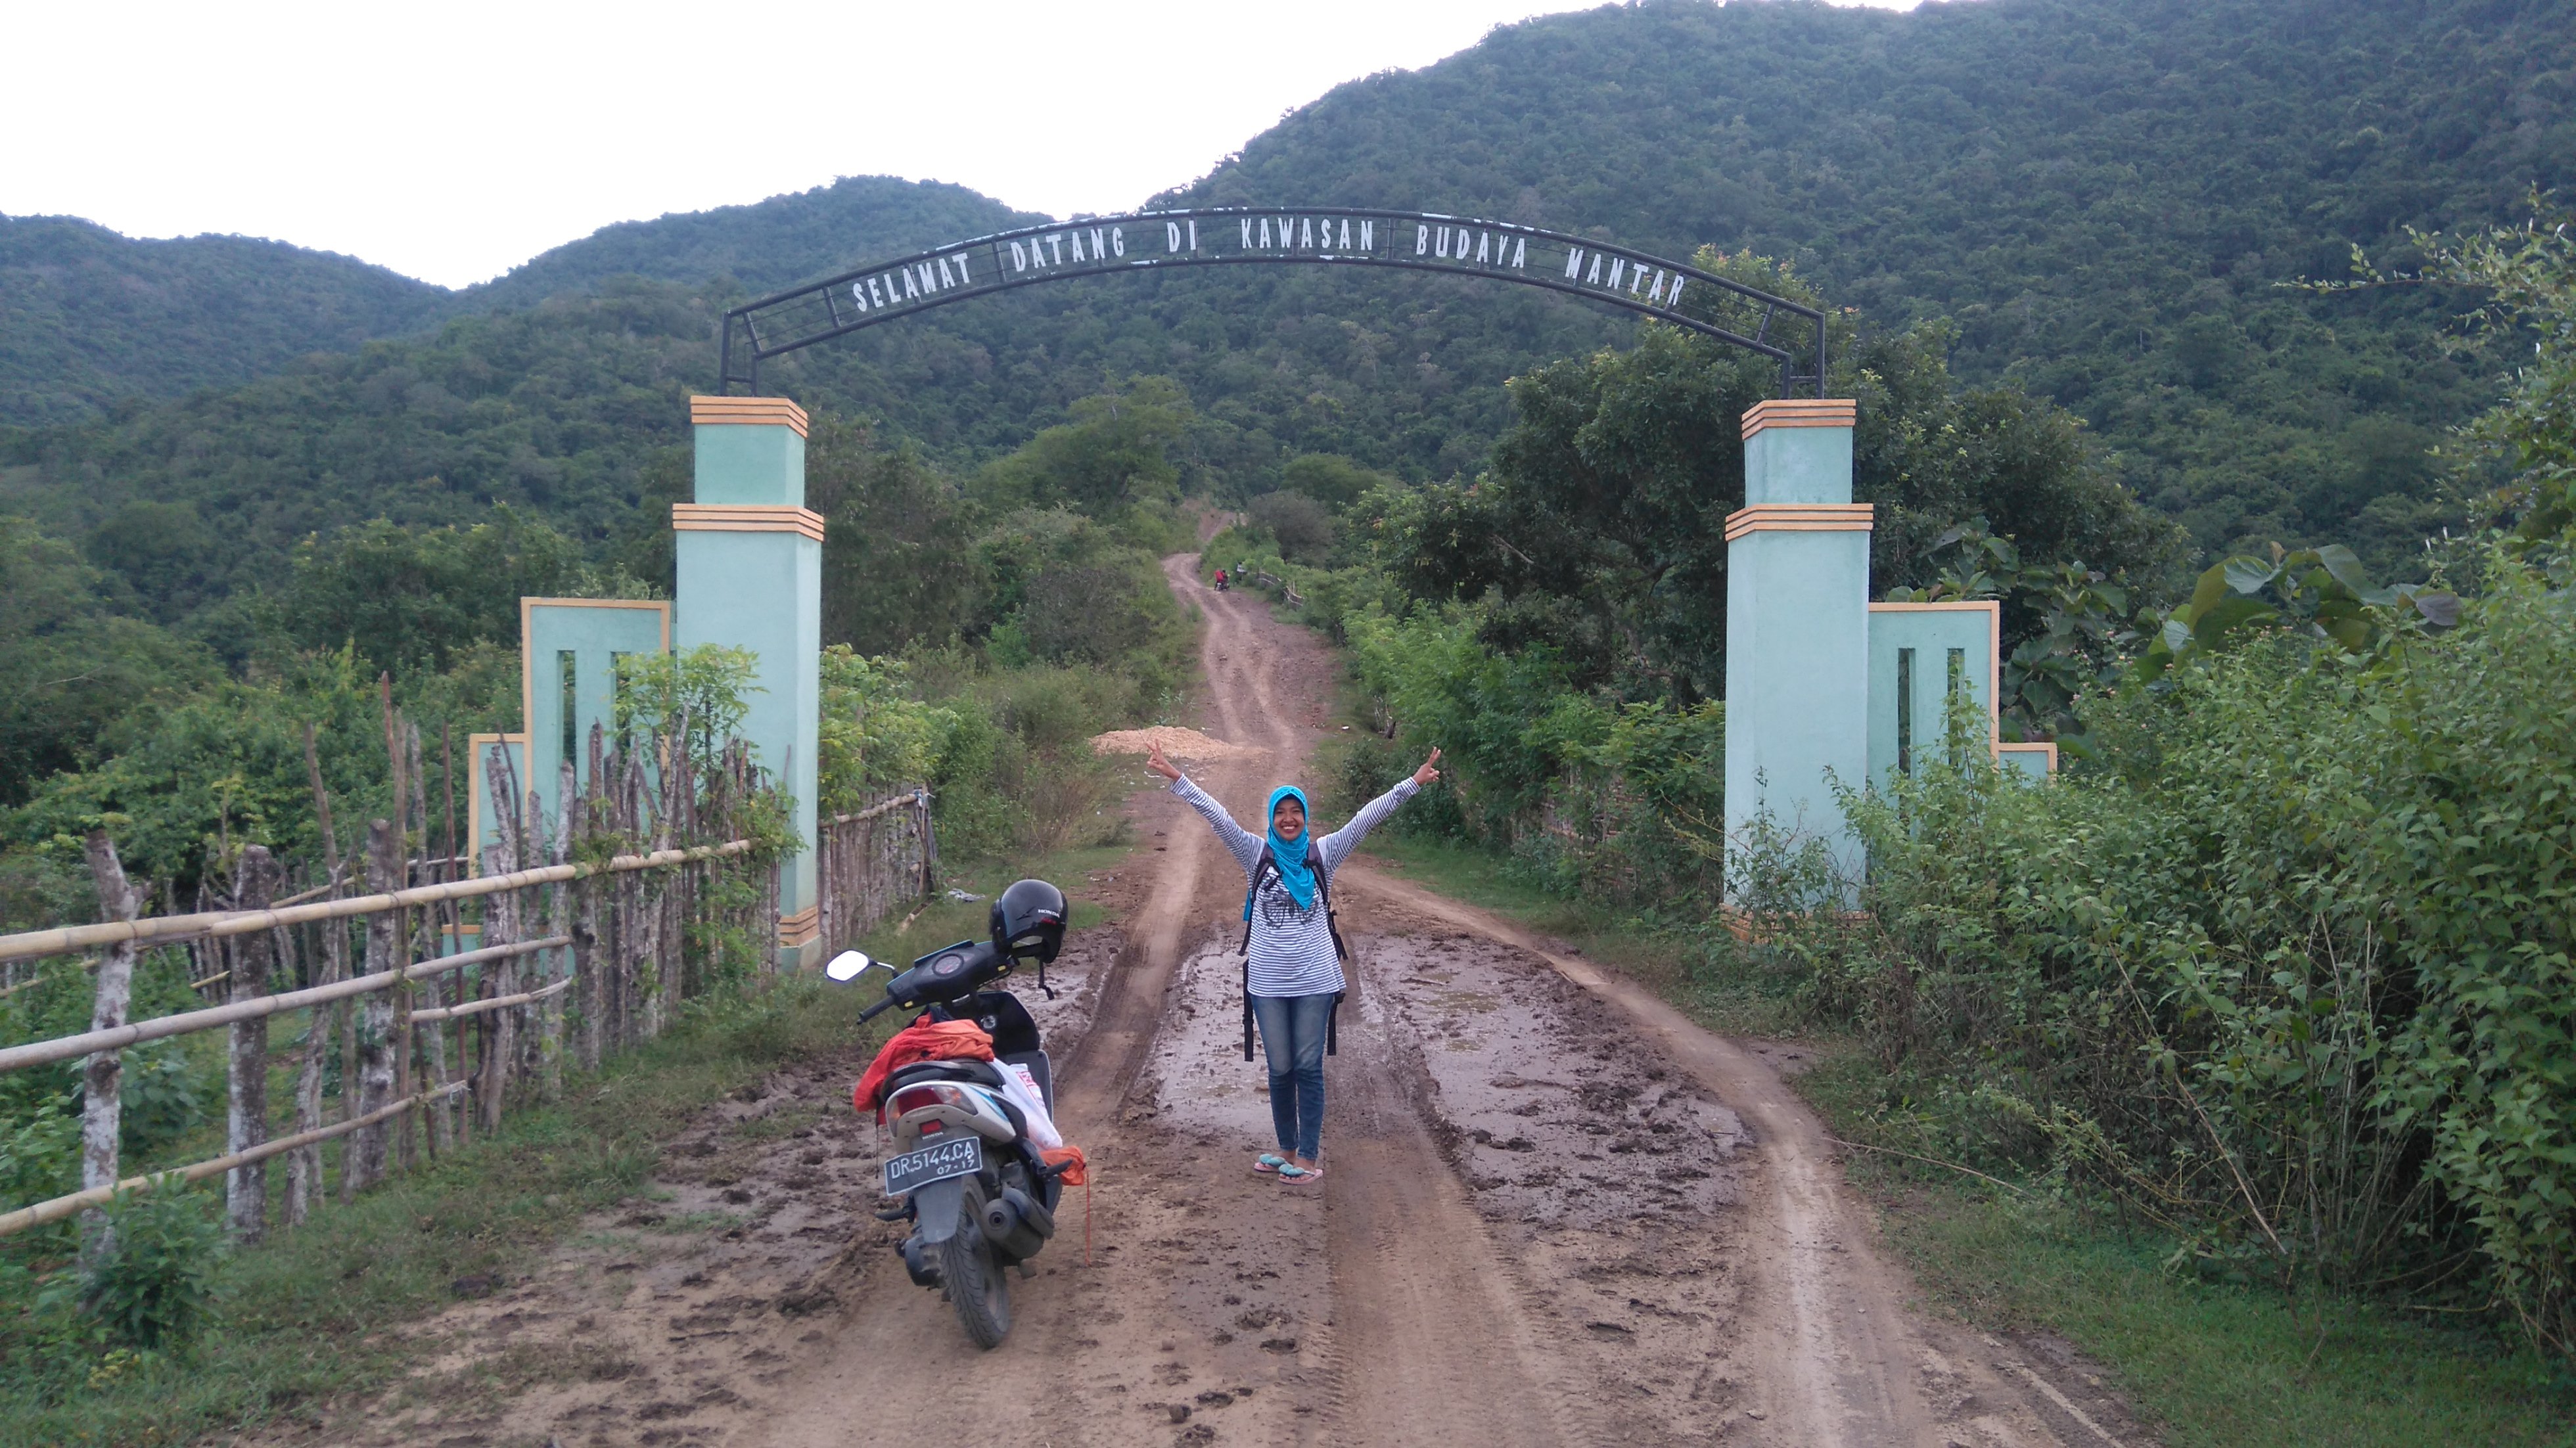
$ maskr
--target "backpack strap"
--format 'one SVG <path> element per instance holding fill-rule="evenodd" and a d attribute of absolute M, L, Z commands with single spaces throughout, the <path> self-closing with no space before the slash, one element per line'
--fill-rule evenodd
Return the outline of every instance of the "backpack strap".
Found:
<path fill-rule="evenodd" d="M 1328 875 L 1320 866 L 1315 872 L 1318 895 L 1326 913 L 1328 932 L 1335 948 L 1337 962 L 1347 967 L 1352 957 L 1338 930 L 1337 918 L 1331 899 Z"/>
<path fill-rule="evenodd" d="M 1243 957 L 1242 972 L 1242 1050 L 1244 1062 L 1251 1063 L 1254 1059 L 1256 1028 L 1254 1012 L 1250 1002 L 1248 953 L 1252 927 L 1253 903 L 1264 874 L 1276 872 L 1269 845 L 1265 842 L 1261 847 L 1255 865 L 1244 908 L 1244 935 L 1240 953 Z"/>

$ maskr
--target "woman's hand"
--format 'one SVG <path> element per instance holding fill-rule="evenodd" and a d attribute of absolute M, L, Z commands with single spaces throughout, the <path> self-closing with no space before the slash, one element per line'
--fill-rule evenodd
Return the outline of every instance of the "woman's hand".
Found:
<path fill-rule="evenodd" d="M 1171 781 L 1178 782 L 1182 777 L 1182 772 L 1167 759 L 1159 743 L 1150 744 L 1147 766 L 1151 771 L 1160 775 Z"/>
<path fill-rule="evenodd" d="M 1419 786 L 1425 786 L 1440 779 L 1440 771 L 1436 768 L 1437 762 L 1441 756 L 1441 750 L 1435 746 L 1429 757 L 1412 775 L 1413 781 Z"/>

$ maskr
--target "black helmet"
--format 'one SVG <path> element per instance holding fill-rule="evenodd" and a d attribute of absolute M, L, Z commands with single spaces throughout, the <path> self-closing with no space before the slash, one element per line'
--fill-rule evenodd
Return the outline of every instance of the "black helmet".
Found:
<path fill-rule="evenodd" d="M 1069 911 L 1064 895 L 1056 886 L 1039 879 L 1025 879 L 1010 886 L 995 900 L 991 912 L 992 939 L 997 950 L 1006 957 L 1033 958 L 1041 964 L 1053 961 L 1060 949 Z"/>

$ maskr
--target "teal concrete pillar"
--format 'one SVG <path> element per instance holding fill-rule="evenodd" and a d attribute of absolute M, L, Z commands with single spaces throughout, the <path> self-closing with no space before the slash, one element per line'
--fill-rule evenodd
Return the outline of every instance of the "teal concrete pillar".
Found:
<path fill-rule="evenodd" d="M 667 654 L 672 638 L 671 603 L 660 601 L 522 597 L 522 721 L 526 732 L 525 789 L 535 791 L 549 813 L 560 814 L 567 802 L 562 796 L 560 764 L 574 762 L 577 788 L 589 786 L 588 743 L 594 727 L 604 727 L 608 747 L 620 747 L 616 726 L 618 659 L 627 654 Z"/>
<path fill-rule="evenodd" d="M 749 649 L 759 662 L 742 731 L 765 768 L 795 800 L 794 825 L 807 848 L 779 868 L 779 959 L 782 969 L 800 969 L 816 943 L 819 916 L 815 864 L 822 517 L 803 505 L 807 415 L 788 399 L 698 396 L 690 399 L 695 445 L 694 502 L 673 505 L 678 569 L 674 645 L 679 651 L 710 644 Z"/>
<path fill-rule="evenodd" d="M 1743 418 L 1747 505 L 1729 517 L 1725 747 L 1726 827 L 1730 844 L 1742 842 L 1761 816 L 1798 839 L 1823 839 L 1848 880 L 1857 885 L 1864 861 L 1827 779 L 1857 791 L 1868 781 L 1870 505 L 1853 503 L 1853 400 L 1773 400 L 1756 405 Z"/>
<path fill-rule="evenodd" d="M 1958 600 L 1932 603 L 1870 603 L 1869 724 L 1869 776 L 1872 787 L 1884 789 L 1898 776 L 1913 775 L 1937 760 L 1962 768 L 1973 758 L 1992 758 L 1999 748 L 1996 683 L 2000 654 L 2000 603 L 1992 600 Z M 1953 711 L 1963 697 L 1977 718 L 1964 734 L 1954 729 Z"/>

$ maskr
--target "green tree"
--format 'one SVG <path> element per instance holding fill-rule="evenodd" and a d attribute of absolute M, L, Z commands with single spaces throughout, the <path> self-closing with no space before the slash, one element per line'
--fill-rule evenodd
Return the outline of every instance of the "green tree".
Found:
<path fill-rule="evenodd" d="M 215 674 L 215 661 L 206 651 L 143 621 L 115 614 L 105 596 L 106 581 L 68 546 L 21 517 L 0 517 L 0 664 L 0 808 L 24 803 L 44 777 L 95 762 L 114 722 L 128 713 L 193 690 Z"/>
<path fill-rule="evenodd" d="M 1073 421 L 1041 431 L 1021 449 L 989 466 L 981 483 L 986 495 L 1002 506 L 1067 506 L 1094 518 L 1110 519 L 1131 509 L 1167 506 L 1177 500 L 1180 471 L 1172 455 L 1189 429 L 1193 413 L 1185 390 L 1169 377 L 1148 376 L 1132 378 L 1121 390 L 1084 398 L 1071 406 Z"/>
<path fill-rule="evenodd" d="M 2462 463 L 2470 470 L 2483 463 L 2502 471 L 2508 481 L 2489 501 L 2490 510 L 2514 523 L 2518 544 L 2546 549 L 2562 583 L 2567 582 L 2565 543 L 2576 536 L 2576 234 L 2576 214 L 2537 192 L 2529 199 L 2533 217 L 2521 225 L 2471 234 L 2453 242 L 2424 238 L 2436 277 L 2483 291 L 2488 300 L 2471 318 L 2476 330 L 2529 341 L 2529 355 L 2505 379 L 2503 400 L 2463 429 Z"/>
<path fill-rule="evenodd" d="M 1488 601 L 1484 637 L 1507 649 L 1544 641 L 1570 663 L 1577 685 L 1689 701 L 1722 693 L 1727 515 L 1744 503 L 1740 416 L 1777 386 L 1774 364 L 1712 340 L 1657 325 L 1630 351 L 1603 351 L 1536 369 L 1511 384 L 1517 422 L 1496 448 L 1492 470 L 1469 484 L 1440 484 L 1390 502 L 1383 518 L 1367 520 L 1393 573 L 1418 595 Z M 1875 586 L 1901 586 L 1931 574 L 1930 546 L 1948 526 L 1982 513 L 2000 517 L 2041 556 L 2085 556 L 2116 566 L 2157 564 L 2171 547 L 2170 532 L 2147 516 L 2086 451 L 2075 419 L 2045 404 L 2005 391 L 1958 388 L 1942 360 L 1949 332 L 1933 323 L 1860 341 L 1843 317 L 1830 392 L 1858 398 L 1854 492 L 1879 508 L 1872 550 Z M 1759 259 L 1702 254 L 1702 262 L 1778 293 L 1813 298 L 1796 275 Z"/>
<path fill-rule="evenodd" d="M 1331 553 L 1336 535 L 1335 518 L 1323 503 L 1301 491 L 1283 489 L 1256 497 L 1247 509 L 1253 523 L 1269 532 L 1288 561 L 1310 564 L 1323 564 Z"/>
<path fill-rule="evenodd" d="M 702 778 L 713 774 L 728 743 L 736 738 L 749 709 L 749 695 L 765 691 L 757 683 L 759 659 L 751 649 L 705 644 L 668 653 L 625 653 L 617 656 L 614 726 L 621 737 L 638 740 L 647 733 L 682 741 Z M 778 762 L 759 761 L 766 768 L 777 769 Z"/>
<path fill-rule="evenodd" d="M 920 702 L 910 691 L 908 666 L 900 659 L 859 655 L 845 644 L 825 648 L 820 663 L 818 791 L 825 815 L 860 808 L 892 788 L 927 783 L 940 772 L 947 742 L 960 726 L 958 710 Z"/>
<path fill-rule="evenodd" d="M 388 813 L 387 770 L 377 691 L 349 652 L 293 658 L 283 674 L 247 681 L 224 679 L 123 715 L 99 741 L 99 763 L 45 779 L 7 822 L 15 842 L 77 856 L 80 836 L 91 828 L 110 828 L 130 871 L 191 886 L 224 843 L 264 843 L 282 853 L 310 859 L 321 855 L 303 739 L 305 723 L 315 724 L 327 784 L 335 796 L 335 824 L 355 839 L 369 812 Z"/>
<path fill-rule="evenodd" d="M 1347 508 L 1370 490 L 1391 484 L 1396 480 L 1386 474 L 1363 466 L 1346 457 L 1326 454 L 1304 454 L 1291 458 L 1280 470 L 1278 489 L 1303 495 L 1337 511 Z"/>
<path fill-rule="evenodd" d="M 913 645 L 939 646 L 958 632 L 985 581 L 975 545 L 977 511 L 956 484 L 933 469 L 915 448 L 881 449 L 870 430 L 830 414 L 816 414 L 807 446 L 807 504 L 826 517 L 823 637 L 866 654 L 897 653 Z"/>
<path fill-rule="evenodd" d="M 268 610 L 276 631 L 300 648 L 326 650 L 352 644 L 360 658 L 380 669 L 403 672 L 444 670 L 459 651 L 477 642 L 516 641 L 519 629 L 519 601 L 522 596 L 650 597 L 644 584 L 618 571 L 588 568 L 576 543 L 552 527 L 505 505 L 493 509 L 489 520 L 468 526 L 406 527 L 382 518 L 331 534 L 307 538 L 295 549 L 288 577 Z"/>

